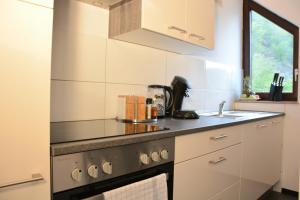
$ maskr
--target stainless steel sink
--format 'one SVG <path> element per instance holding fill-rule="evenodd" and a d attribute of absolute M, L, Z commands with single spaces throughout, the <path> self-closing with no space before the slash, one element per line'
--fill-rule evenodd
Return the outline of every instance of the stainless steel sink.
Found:
<path fill-rule="evenodd" d="M 234 118 L 244 117 L 242 116 L 231 114 L 224 114 L 222 115 L 216 114 L 212 115 L 210 115 L 210 116 L 222 118 L 231 118 L 236 119 Z"/>
<path fill-rule="evenodd" d="M 217 112 L 209 113 L 200 114 L 200 115 L 207 116 L 215 117 L 224 118 L 234 119 L 244 117 L 251 117 L 263 114 L 265 114 L 260 112 L 243 111 L 224 111 L 223 115 L 219 115 Z"/>

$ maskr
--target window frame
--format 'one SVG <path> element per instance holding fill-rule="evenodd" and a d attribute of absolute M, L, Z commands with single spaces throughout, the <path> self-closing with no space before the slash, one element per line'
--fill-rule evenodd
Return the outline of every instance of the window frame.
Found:
<path fill-rule="evenodd" d="M 294 38 L 293 61 L 293 93 L 283 93 L 283 101 L 298 101 L 298 74 L 296 77 L 295 74 L 296 70 L 298 70 L 299 58 L 299 28 L 295 25 L 285 19 L 281 17 L 252 0 L 244 0 L 243 9 L 243 63 L 244 77 L 251 76 L 251 46 L 250 42 L 251 38 L 250 31 L 251 31 L 250 26 L 250 17 L 251 11 L 254 11 L 282 28 L 292 34 Z M 268 100 L 269 93 L 257 93 L 261 98 L 263 100 Z"/>

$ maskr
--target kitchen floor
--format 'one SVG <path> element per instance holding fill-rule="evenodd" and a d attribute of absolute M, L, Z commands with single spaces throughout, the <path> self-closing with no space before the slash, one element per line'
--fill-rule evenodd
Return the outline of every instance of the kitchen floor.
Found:
<path fill-rule="evenodd" d="M 297 197 L 284 194 L 282 194 L 277 192 L 273 192 L 271 193 L 267 196 L 266 196 L 263 198 L 259 200 L 298 200 L 298 198 Z"/>

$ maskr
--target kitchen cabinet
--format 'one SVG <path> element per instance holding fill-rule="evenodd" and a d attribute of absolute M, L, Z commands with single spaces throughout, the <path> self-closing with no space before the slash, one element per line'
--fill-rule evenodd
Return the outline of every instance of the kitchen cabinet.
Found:
<path fill-rule="evenodd" d="M 250 200 L 257 199 L 264 193 L 279 181 L 281 172 L 282 148 L 282 131 L 283 133 L 282 118 L 273 118 L 275 119 L 266 120 L 258 122 L 245 125 L 245 131 L 242 138 L 243 149 L 242 162 L 242 170 L 241 193 L 241 199 L 246 200 Z"/>
<path fill-rule="evenodd" d="M 50 200 L 50 138 L 49 128 L 50 126 L 50 83 L 52 32 L 53 16 L 53 9 L 48 8 L 23 1 L 13 0 L 0 0 L 0 30 L 1 34 L 0 41 L 0 53 L 1 57 L 0 78 L 0 89 L 2 93 L 0 108 L 1 112 L 1 123 L 0 130 L 1 134 L 0 147 L 0 155 L 1 159 L 0 172 L 0 200 L 26 199 L 35 200 Z M 1 187 L 14 183 L 19 183 L 25 180 L 32 180 L 33 182 L 7 187 Z"/>
<path fill-rule="evenodd" d="M 176 137 L 175 144 L 176 150 L 175 159 L 175 163 L 178 163 L 195 158 L 212 152 L 223 149 L 230 146 L 241 143 L 241 140 L 243 128 L 242 126 L 235 126 L 231 127 L 213 130 L 179 137 Z"/>
<path fill-rule="evenodd" d="M 202 47 L 210 49 L 214 48 L 215 5 L 215 0 L 166 0 L 162 1 L 158 0 L 132 0 L 130 1 L 124 1 L 110 8 L 109 37 L 112 38 L 165 50 L 185 54 L 196 54 Z"/>
<path fill-rule="evenodd" d="M 240 181 L 240 173 L 241 145 L 239 144 L 212 153 L 189 160 L 181 163 L 175 164 L 174 171 L 174 200 L 180 200 L 184 199 L 195 200 L 207 200 L 213 197 L 218 193 L 221 192 Z M 238 190 L 237 193 L 235 196 L 238 195 Z"/>
<path fill-rule="evenodd" d="M 237 182 L 237 183 L 231 186 L 224 191 L 218 194 L 212 198 L 208 200 L 240 200 L 240 182 Z"/>
<path fill-rule="evenodd" d="M 214 13 L 215 5 L 214 1 L 208 0 L 187 0 L 187 21 L 186 19 L 187 24 L 187 28 L 188 32 L 187 41 L 191 42 L 191 43 L 206 47 L 212 49 L 214 46 Z"/>

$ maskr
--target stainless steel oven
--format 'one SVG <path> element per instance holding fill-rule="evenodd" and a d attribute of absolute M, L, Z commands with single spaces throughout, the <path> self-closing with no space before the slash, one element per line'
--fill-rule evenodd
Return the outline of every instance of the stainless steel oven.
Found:
<path fill-rule="evenodd" d="M 174 159 L 174 138 L 165 139 L 141 143 L 127 145 L 96 150 L 65 155 L 57 156 L 52 158 L 52 173 L 53 183 L 52 187 L 53 193 L 53 200 L 102 200 L 101 194 L 105 192 L 162 174 L 167 174 L 167 181 L 168 199 L 173 200 L 173 181 Z"/>

